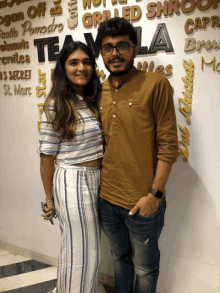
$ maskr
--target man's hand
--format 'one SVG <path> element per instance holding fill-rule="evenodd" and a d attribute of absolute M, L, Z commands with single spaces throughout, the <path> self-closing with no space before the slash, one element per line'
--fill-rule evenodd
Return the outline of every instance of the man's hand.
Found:
<path fill-rule="evenodd" d="M 155 196 L 150 193 L 149 192 L 148 196 L 142 197 L 137 203 L 134 207 L 129 213 L 129 215 L 132 215 L 138 212 L 139 210 L 139 215 L 143 216 L 147 216 L 157 212 L 159 205 L 160 200 L 155 197 Z"/>

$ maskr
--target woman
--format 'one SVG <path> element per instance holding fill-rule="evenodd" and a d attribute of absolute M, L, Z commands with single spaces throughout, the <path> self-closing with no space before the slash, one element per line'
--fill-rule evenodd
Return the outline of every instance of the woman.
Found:
<path fill-rule="evenodd" d="M 101 87 L 100 82 L 95 70 L 96 66 L 95 59 L 89 48 L 81 42 L 74 42 L 63 47 L 60 53 L 52 78 L 52 88 L 45 102 L 41 121 L 40 144 L 38 148 L 41 158 L 41 165 L 40 170 L 46 196 L 46 214 L 41 216 L 46 220 L 50 220 L 55 214 L 55 207 L 59 221 L 61 233 L 61 247 L 58 266 L 57 289 L 52 292 L 65 293 L 96 292 L 98 283 L 99 255 L 100 233 L 98 221 L 98 193 L 100 178 L 100 167 L 103 155 L 103 143 L 102 134 L 98 120 L 98 104 Z M 56 164 L 54 169 L 54 159 Z"/>

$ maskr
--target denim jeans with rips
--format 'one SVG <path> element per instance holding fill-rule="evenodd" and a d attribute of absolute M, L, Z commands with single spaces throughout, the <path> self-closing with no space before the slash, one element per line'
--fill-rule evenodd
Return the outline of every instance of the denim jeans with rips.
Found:
<path fill-rule="evenodd" d="M 159 274 L 160 252 L 158 245 L 158 240 L 164 225 L 164 216 L 166 208 L 166 200 L 164 199 L 160 205 L 157 212 L 149 216 L 142 217 L 137 213 L 131 217 L 129 214 L 129 210 L 110 203 L 100 197 L 99 202 L 100 224 L 109 241 L 114 262 L 115 282 L 115 293 L 155 293 Z"/>

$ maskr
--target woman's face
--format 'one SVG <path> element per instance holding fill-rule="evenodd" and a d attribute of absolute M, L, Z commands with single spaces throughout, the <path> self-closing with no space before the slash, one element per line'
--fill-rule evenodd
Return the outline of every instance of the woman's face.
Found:
<path fill-rule="evenodd" d="M 65 67 L 66 75 L 69 80 L 72 84 L 77 93 L 80 94 L 83 88 L 90 80 L 92 76 L 93 71 L 90 59 L 88 55 L 83 51 L 79 49 L 77 49 L 70 54 L 65 63 Z"/>

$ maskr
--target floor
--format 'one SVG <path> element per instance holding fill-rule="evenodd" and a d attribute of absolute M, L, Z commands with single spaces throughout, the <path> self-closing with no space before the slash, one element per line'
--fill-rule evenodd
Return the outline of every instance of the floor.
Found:
<path fill-rule="evenodd" d="M 15 293 L 47 293 L 54 288 L 56 284 L 56 280 L 57 268 L 41 262 L 36 261 L 32 259 L 19 255 L 14 254 L 6 250 L 0 249 L 0 292 Z M 112 293 L 114 292 L 113 288 L 105 285 L 99 284 L 99 288 L 98 293 Z"/>

